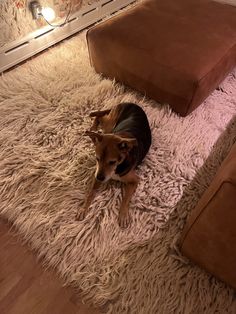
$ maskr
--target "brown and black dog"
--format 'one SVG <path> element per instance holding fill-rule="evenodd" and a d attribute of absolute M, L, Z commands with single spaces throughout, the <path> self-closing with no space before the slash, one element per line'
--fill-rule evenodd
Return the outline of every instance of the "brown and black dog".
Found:
<path fill-rule="evenodd" d="M 146 114 L 140 106 L 132 103 L 121 103 L 110 110 L 99 111 L 90 113 L 90 117 L 95 118 L 91 129 L 85 133 L 92 139 L 95 146 L 95 150 L 97 162 L 97 166 L 94 179 L 83 207 L 79 211 L 77 217 L 80 220 L 84 219 L 97 190 L 102 183 L 106 182 L 110 179 L 118 180 L 125 183 L 125 194 L 123 198 L 119 213 L 119 224 L 122 228 L 126 228 L 130 224 L 129 205 L 132 196 L 135 191 L 139 181 L 139 178 L 135 172 L 135 168 L 140 164 L 150 148 L 151 142 L 151 132 Z M 103 133 L 95 132 L 101 128 Z"/>

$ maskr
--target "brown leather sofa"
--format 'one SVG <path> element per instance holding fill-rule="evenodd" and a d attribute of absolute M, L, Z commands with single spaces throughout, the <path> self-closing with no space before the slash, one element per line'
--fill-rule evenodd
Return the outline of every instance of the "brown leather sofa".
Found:
<path fill-rule="evenodd" d="M 202 197 L 188 220 L 183 233 L 180 244 L 182 253 L 217 277 L 224 281 L 236 289 L 236 142 L 230 152 L 222 164 L 211 184 Z"/>

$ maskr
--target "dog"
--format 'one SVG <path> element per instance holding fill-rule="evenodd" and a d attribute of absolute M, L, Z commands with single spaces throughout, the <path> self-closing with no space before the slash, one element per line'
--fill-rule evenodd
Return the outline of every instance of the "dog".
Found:
<path fill-rule="evenodd" d="M 96 170 L 92 185 L 89 191 L 83 207 L 78 211 L 77 220 L 83 220 L 88 212 L 91 203 L 95 195 L 101 184 L 106 182 L 111 179 L 120 181 L 125 184 L 124 195 L 119 212 L 119 224 L 121 228 L 127 228 L 131 221 L 129 213 L 129 203 L 138 185 L 139 178 L 135 171 L 135 169 L 142 161 L 148 152 L 152 141 L 150 126 L 146 115 L 141 107 L 133 103 L 120 103 L 114 108 L 102 111 L 91 112 L 90 117 L 94 119 L 91 129 L 84 134 L 89 136 L 95 145 L 95 149 L 97 164 Z M 97 129 L 102 129 L 103 133 L 99 133 Z"/>

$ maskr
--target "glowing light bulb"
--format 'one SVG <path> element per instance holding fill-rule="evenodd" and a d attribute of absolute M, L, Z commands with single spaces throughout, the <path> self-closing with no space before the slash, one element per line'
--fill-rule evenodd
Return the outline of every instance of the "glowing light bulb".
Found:
<path fill-rule="evenodd" d="M 55 12 L 52 8 L 48 7 L 43 7 L 41 13 L 48 22 L 50 22 L 54 20 L 55 18 Z"/>

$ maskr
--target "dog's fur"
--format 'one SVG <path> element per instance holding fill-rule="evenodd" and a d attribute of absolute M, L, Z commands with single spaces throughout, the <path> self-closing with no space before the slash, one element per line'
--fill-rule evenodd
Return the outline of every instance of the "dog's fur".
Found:
<path fill-rule="evenodd" d="M 121 103 L 112 109 L 102 111 L 92 112 L 90 116 L 95 118 L 91 129 L 85 133 L 92 139 L 95 145 L 95 149 L 97 161 L 97 167 L 93 183 L 83 207 L 78 211 L 78 219 L 83 220 L 86 214 L 97 190 L 102 182 L 106 182 L 111 178 L 125 183 L 125 194 L 119 212 L 119 223 L 122 228 L 126 228 L 130 222 L 130 218 L 128 209 L 130 200 L 139 182 L 139 178 L 135 172 L 135 168 L 140 164 L 147 153 L 151 144 L 151 132 L 146 114 L 138 105 L 131 103 Z M 100 127 L 104 133 L 96 132 Z"/>

